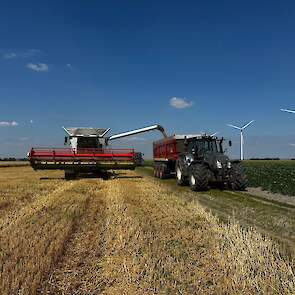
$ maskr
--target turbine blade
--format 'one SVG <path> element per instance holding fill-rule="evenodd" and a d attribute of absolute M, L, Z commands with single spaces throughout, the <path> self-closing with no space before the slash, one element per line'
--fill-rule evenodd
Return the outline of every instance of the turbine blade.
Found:
<path fill-rule="evenodd" d="M 282 111 L 291 113 L 295 113 L 295 111 L 294 110 L 284 109 L 279 109 Z"/>
<path fill-rule="evenodd" d="M 241 130 L 241 128 L 237 126 L 231 124 L 227 124 L 227 126 L 240 130 Z"/>
<path fill-rule="evenodd" d="M 242 127 L 241 128 L 241 129 L 245 129 L 246 128 L 255 121 L 253 120 L 252 120 L 246 124 Z"/>

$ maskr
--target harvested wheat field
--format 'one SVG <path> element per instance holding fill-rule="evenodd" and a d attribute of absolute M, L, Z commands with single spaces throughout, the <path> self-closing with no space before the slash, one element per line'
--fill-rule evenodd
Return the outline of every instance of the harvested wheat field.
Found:
<path fill-rule="evenodd" d="M 295 294 L 295 278 L 291 262 L 281 256 L 274 243 L 253 230 L 244 230 L 237 224 L 222 224 L 195 201 L 189 201 L 177 193 L 148 176 L 142 177 L 133 172 L 123 172 L 113 179 L 107 180 L 89 178 L 72 181 L 64 181 L 61 172 L 35 172 L 29 167 L 13 167 L 0 169 L 0 284 L 1 294 L 258 294 Z"/>

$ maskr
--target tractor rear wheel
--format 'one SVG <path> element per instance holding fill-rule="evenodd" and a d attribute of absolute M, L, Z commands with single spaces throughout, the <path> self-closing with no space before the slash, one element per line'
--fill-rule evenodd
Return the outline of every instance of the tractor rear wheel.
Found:
<path fill-rule="evenodd" d="M 248 182 L 247 179 L 244 169 L 241 163 L 235 163 L 234 165 L 233 163 L 231 170 L 230 185 L 231 189 L 241 191 L 245 190 L 247 187 Z"/>
<path fill-rule="evenodd" d="M 176 173 L 177 184 L 181 186 L 187 185 L 188 182 L 187 177 L 186 178 L 184 174 L 179 160 L 176 161 L 176 165 L 175 169 Z"/>
<path fill-rule="evenodd" d="M 189 183 L 191 190 L 196 191 L 205 191 L 209 189 L 209 173 L 208 169 L 205 165 L 201 164 L 195 164 L 190 168 L 189 175 Z"/>

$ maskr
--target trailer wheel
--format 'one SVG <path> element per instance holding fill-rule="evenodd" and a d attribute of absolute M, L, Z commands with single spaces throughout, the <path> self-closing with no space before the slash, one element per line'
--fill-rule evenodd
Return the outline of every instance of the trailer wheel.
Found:
<path fill-rule="evenodd" d="M 166 164 L 163 164 L 159 165 L 159 177 L 160 179 L 164 179 L 167 178 L 167 166 Z"/>
<path fill-rule="evenodd" d="M 166 164 L 161 165 L 163 166 L 163 174 L 164 172 L 163 176 L 165 180 L 166 179 L 170 177 L 170 169 L 168 165 L 169 164 L 164 163 Z"/>
<path fill-rule="evenodd" d="M 159 178 L 162 179 L 164 178 L 164 174 L 163 167 L 160 166 L 159 169 Z"/>
<path fill-rule="evenodd" d="M 247 187 L 248 182 L 247 179 L 244 169 L 241 163 L 234 163 L 231 169 L 230 184 L 231 189 L 241 191 L 245 190 Z"/>
<path fill-rule="evenodd" d="M 175 168 L 176 174 L 177 184 L 182 186 L 187 185 L 188 181 L 183 172 L 180 162 L 177 159 L 176 163 L 176 167 Z"/>
<path fill-rule="evenodd" d="M 156 179 L 157 175 L 157 166 L 155 165 L 153 169 L 153 175 Z"/>
<path fill-rule="evenodd" d="M 72 180 L 77 178 L 77 173 L 75 171 L 71 170 L 65 170 L 65 179 L 68 180 Z"/>
<path fill-rule="evenodd" d="M 154 165 L 154 177 L 157 178 L 159 177 L 159 164 L 157 163 L 155 164 Z"/>
<path fill-rule="evenodd" d="M 196 164 L 192 166 L 189 171 L 189 182 L 190 188 L 194 191 L 204 191 L 209 189 L 209 173 L 208 169 L 205 165 L 201 164 Z"/>

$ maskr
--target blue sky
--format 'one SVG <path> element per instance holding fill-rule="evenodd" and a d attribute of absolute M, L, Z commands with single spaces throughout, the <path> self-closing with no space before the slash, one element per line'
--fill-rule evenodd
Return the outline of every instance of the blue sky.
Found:
<path fill-rule="evenodd" d="M 11 1 L 1 1 L 0 21 L 0 156 L 24 156 L 30 146 L 59 146 L 63 144 L 63 132 L 60 126 L 78 126 L 111 127 L 114 133 L 160 122 L 171 133 L 189 133 L 203 131 L 211 132 L 218 131 L 227 138 L 232 138 L 235 144 L 230 153 L 235 158 L 238 154 L 238 139 L 236 130 L 226 127 L 226 122 L 240 125 L 255 118 L 255 122 L 245 133 L 245 152 L 247 157 L 261 156 L 295 157 L 295 148 L 288 144 L 295 142 L 295 115 L 279 112 L 280 107 L 295 109 L 295 1 L 289 1 L 142 1 L 97 1 L 93 0 L 69 1 Z M 150 155 L 152 140 L 161 136 L 155 133 L 117 143 L 126 146 L 133 146 Z M 175 97 L 174 102 L 179 108 L 171 107 L 170 100 Z"/>

